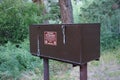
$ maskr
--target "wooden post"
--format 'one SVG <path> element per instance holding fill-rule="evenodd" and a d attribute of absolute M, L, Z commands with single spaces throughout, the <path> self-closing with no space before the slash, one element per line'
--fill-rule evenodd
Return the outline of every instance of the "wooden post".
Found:
<path fill-rule="evenodd" d="M 44 80 L 49 80 L 49 60 L 47 58 L 43 58 L 44 68 Z"/>
<path fill-rule="evenodd" d="M 87 63 L 84 63 L 86 64 L 80 65 L 80 80 L 87 80 Z"/>

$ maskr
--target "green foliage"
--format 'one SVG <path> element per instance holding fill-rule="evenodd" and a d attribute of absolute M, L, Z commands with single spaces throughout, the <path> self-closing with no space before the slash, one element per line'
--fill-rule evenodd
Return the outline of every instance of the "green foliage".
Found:
<path fill-rule="evenodd" d="M 48 12 L 49 10 L 48 17 L 47 19 L 51 22 L 50 23 L 56 24 L 54 23 L 60 23 L 60 9 L 59 4 L 57 0 L 56 1 L 54 0 L 50 0 L 48 1 L 49 5 L 49 7 L 48 5 L 49 8 Z"/>
<path fill-rule="evenodd" d="M 18 78 L 19 78 L 20 74 L 24 72 L 25 71 L 32 71 L 30 70 L 34 71 L 35 69 L 39 69 L 43 70 L 42 66 L 42 62 L 39 58 L 35 57 L 34 57 L 30 54 L 28 48 L 29 47 L 28 43 L 29 45 L 28 41 L 24 40 L 27 41 L 22 44 L 18 46 L 20 47 L 18 48 L 16 48 L 16 45 L 14 45 L 9 42 L 4 46 L 0 46 L 0 80 L 6 80 L 10 78 L 15 78 L 13 79 Z M 27 44 L 27 48 L 26 46 Z"/>
<path fill-rule="evenodd" d="M 40 58 L 32 56 L 29 52 L 29 41 L 27 40 L 23 40 L 26 41 L 21 44 L 17 44 L 19 45 L 19 48 L 16 48 L 16 45 L 12 44 L 9 42 L 4 46 L 0 46 L 0 80 L 33 80 L 42 80 L 43 76 L 43 63 Z M 98 70 L 101 72 L 97 72 L 98 73 L 93 75 L 99 75 L 97 79 L 99 79 L 101 74 L 104 73 L 106 73 L 106 76 L 104 78 L 110 74 L 110 75 L 114 76 L 114 73 L 119 76 L 118 73 L 119 75 L 119 70 L 117 70 L 118 72 L 114 71 L 110 73 L 109 73 L 111 70 L 111 68 L 113 68 L 112 70 L 116 69 L 117 69 L 117 65 L 116 68 L 114 65 L 116 65 L 120 64 L 120 50 L 119 46 L 118 49 L 113 50 L 109 50 L 102 52 L 101 58 L 100 61 L 96 62 L 91 62 L 89 65 L 89 70 L 92 70 L 92 72 L 96 72 L 97 69 Z M 57 80 L 55 79 L 62 80 L 66 80 L 70 79 L 72 80 L 76 80 L 76 73 L 79 69 L 77 71 L 75 70 L 74 70 L 75 72 L 71 71 L 74 69 L 71 69 L 70 64 L 69 66 L 63 63 L 50 60 L 50 76 L 51 80 Z M 112 58 L 112 62 L 111 60 Z M 119 65 L 118 68 L 119 69 Z M 111 76 L 110 77 L 111 79 Z"/>
<path fill-rule="evenodd" d="M 119 64 L 120 64 L 120 47 L 119 49 L 120 45 L 115 51 L 114 49 L 114 54 L 116 54 L 116 57 Z"/>
<path fill-rule="evenodd" d="M 82 0 L 80 1 L 78 2 L 80 3 L 76 3 L 74 2 L 73 6 L 77 7 L 76 8 L 74 11 L 75 21 L 78 23 L 101 23 L 101 42 L 102 50 L 111 48 L 115 48 L 118 45 L 120 45 L 120 9 L 118 8 L 114 9 L 112 8 L 113 4 L 117 4 L 119 0 Z M 80 18 L 76 17 L 76 14 L 78 17 L 78 13 L 79 13 L 79 17 Z"/>
<path fill-rule="evenodd" d="M 3 44 L 8 42 L 9 41 L 16 43 L 23 41 L 27 36 L 28 32 L 28 29 L 29 25 L 37 23 L 41 23 L 42 22 L 41 15 L 43 15 L 39 13 L 40 15 L 38 16 L 37 12 L 38 12 L 38 8 L 36 7 L 39 7 L 35 4 L 28 1 L 20 0 L 2 0 L 0 3 L 0 36 L 1 34 L 0 39 L 0 44 Z"/>

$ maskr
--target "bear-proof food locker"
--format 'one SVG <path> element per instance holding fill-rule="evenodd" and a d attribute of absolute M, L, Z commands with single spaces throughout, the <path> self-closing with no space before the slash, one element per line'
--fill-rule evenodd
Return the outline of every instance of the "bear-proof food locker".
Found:
<path fill-rule="evenodd" d="M 86 63 L 92 60 L 98 60 L 100 56 L 100 24 L 98 23 L 91 24 L 93 23 L 89 24 L 51 24 L 35 25 L 31 25 L 30 28 L 30 51 L 33 55 L 38 56 L 42 58 L 45 58 L 52 59 L 69 63 L 79 65 Z"/>

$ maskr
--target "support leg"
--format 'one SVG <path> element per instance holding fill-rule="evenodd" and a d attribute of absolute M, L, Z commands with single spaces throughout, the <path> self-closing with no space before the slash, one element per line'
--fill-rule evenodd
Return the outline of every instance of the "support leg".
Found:
<path fill-rule="evenodd" d="M 43 58 L 44 66 L 44 80 L 49 80 L 49 60 L 45 58 Z"/>
<path fill-rule="evenodd" d="M 87 62 L 86 64 L 80 65 L 80 80 L 87 80 Z"/>

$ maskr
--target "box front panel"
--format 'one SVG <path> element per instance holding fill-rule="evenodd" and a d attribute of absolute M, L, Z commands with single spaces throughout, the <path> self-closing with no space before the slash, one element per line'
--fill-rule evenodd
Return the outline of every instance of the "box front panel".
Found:
<path fill-rule="evenodd" d="M 80 48 L 81 37 L 80 32 L 81 34 L 80 29 L 81 27 L 78 25 L 66 25 L 66 44 L 65 45 L 68 57 L 67 55 L 67 59 L 71 59 L 70 60 L 80 64 L 80 56 L 81 46 Z"/>
<path fill-rule="evenodd" d="M 63 54 L 63 45 L 62 42 L 63 44 L 62 39 L 62 32 L 59 30 L 61 30 L 61 26 L 57 25 L 51 25 L 53 26 L 46 25 L 42 26 L 44 25 L 40 26 L 39 32 L 40 36 L 40 40 L 39 38 L 40 42 L 40 50 L 41 56 L 46 57 L 61 58 L 62 58 Z"/>
<path fill-rule="evenodd" d="M 100 55 L 100 24 L 93 24 L 87 25 L 88 24 L 82 26 L 82 36 L 83 34 L 82 39 L 82 57 L 81 55 L 82 59 L 82 63 L 85 63 L 92 60 L 99 59 Z"/>
<path fill-rule="evenodd" d="M 55 25 L 49 26 L 47 25 L 43 26 L 44 25 L 40 26 L 39 35 L 40 33 L 40 52 L 42 57 L 47 57 L 63 61 L 73 63 L 79 63 L 80 59 L 79 61 L 80 55 L 80 39 L 79 41 L 80 37 L 80 30 L 79 30 L 80 28 L 76 26 L 66 25 Z"/>

